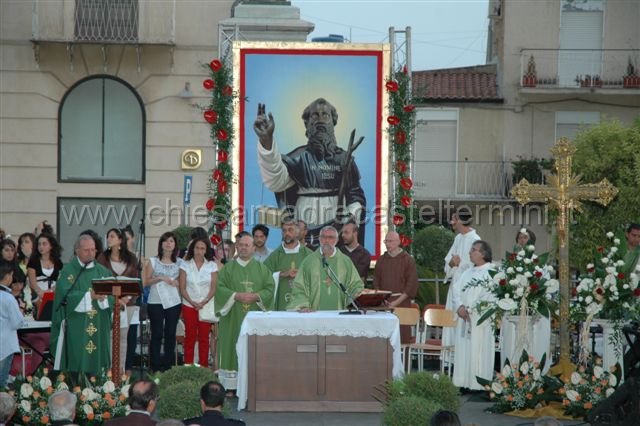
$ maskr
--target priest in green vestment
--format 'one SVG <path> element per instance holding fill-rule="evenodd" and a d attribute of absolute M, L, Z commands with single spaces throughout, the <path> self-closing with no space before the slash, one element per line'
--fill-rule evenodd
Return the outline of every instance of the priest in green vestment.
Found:
<path fill-rule="evenodd" d="M 112 314 L 114 302 L 113 297 L 99 296 L 94 293 L 92 287 L 92 280 L 112 276 L 111 272 L 95 261 L 95 242 L 88 234 L 79 237 L 75 244 L 76 257 L 61 270 L 56 286 L 53 307 L 50 347 L 55 359 L 54 369 L 67 372 L 97 373 L 111 367 L 111 338 Z"/>
<path fill-rule="evenodd" d="M 238 363 L 236 351 L 236 345 L 244 318 L 249 311 L 269 310 L 273 303 L 274 283 L 272 272 L 262 263 L 253 258 L 254 248 L 253 239 L 250 234 L 245 233 L 236 242 L 238 258 L 226 263 L 219 272 L 216 292 L 214 300 L 215 310 L 219 317 L 218 356 L 221 380 L 230 372 L 238 371 Z"/>
<path fill-rule="evenodd" d="M 291 300 L 287 306 L 288 310 L 306 311 L 323 310 L 342 310 L 348 305 L 348 298 L 329 274 L 329 267 L 344 286 L 354 300 L 364 289 L 364 285 L 354 264 L 349 258 L 336 248 L 338 240 L 338 232 L 333 226 L 325 226 L 320 233 L 320 248 L 304 259 L 294 280 Z"/>
<path fill-rule="evenodd" d="M 302 262 L 313 251 L 300 243 L 299 238 L 300 231 L 298 222 L 292 219 L 287 219 L 282 225 L 282 244 L 270 254 L 264 263 L 273 273 L 278 273 L 273 310 L 280 311 L 285 311 L 291 298 L 291 291 L 295 277 Z"/>
<path fill-rule="evenodd" d="M 623 257 L 625 264 L 621 272 L 629 274 L 633 272 L 640 264 L 640 224 L 635 223 L 631 223 L 626 230 L 625 236 L 627 241 L 626 248 L 626 252 Z"/>

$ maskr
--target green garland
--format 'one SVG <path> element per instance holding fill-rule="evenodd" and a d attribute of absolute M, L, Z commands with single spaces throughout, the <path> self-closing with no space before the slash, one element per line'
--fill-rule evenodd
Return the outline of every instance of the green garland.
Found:
<path fill-rule="evenodd" d="M 208 183 L 208 198 L 206 205 L 210 222 L 209 232 L 213 244 L 217 245 L 222 239 L 222 232 L 228 225 L 231 213 L 231 199 L 229 191 L 229 187 L 235 179 L 230 161 L 234 137 L 234 131 L 232 122 L 233 116 L 233 101 L 238 95 L 232 88 L 232 71 L 227 63 L 215 59 L 203 66 L 208 70 L 209 77 L 203 81 L 203 87 L 211 92 L 211 98 L 207 107 L 203 108 L 203 118 L 211 127 L 210 133 L 217 155 L 216 167 L 209 176 Z"/>
<path fill-rule="evenodd" d="M 405 65 L 402 72 L 396 72 L 393 79 L 387 81 L 386 88 L 390 95 L 390 114 L 387 120 L 389 124 L 389 138 L 393 162 L 390 166 L 396 182 L 394 190 L 394 201 L 391 212 L 392 216 L 392 222 L 400 236 L 402 247 L 409 247 L 413 241 L 414 226 L 416 221 L 413 193 L 413 182 L 410 175 L 412 161 L 411 154 L 411 148 L 413 144 L 415 120 L 415 107 L 412 103 L 412 97 L 410 91 L 410 78 Z"/>

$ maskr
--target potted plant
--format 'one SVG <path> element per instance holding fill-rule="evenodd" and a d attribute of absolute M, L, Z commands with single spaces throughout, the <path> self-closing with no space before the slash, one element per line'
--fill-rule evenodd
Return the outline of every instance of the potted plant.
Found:
<path fill-rule="evenodd" d="M 536 87 L 537 83 L 537 75 L 535 61 L 534 57 L 531 54 L 527 65 L 527 69 L 522 78 L 522 87 Z"/>
<path fill-rule="evenodd" d="M 623 78 L 623 88 L 640 88 L 640 78 L 637 74 L 637 70 L 632 61 L 630 56 L 628 62 L 626 74 Z"/>

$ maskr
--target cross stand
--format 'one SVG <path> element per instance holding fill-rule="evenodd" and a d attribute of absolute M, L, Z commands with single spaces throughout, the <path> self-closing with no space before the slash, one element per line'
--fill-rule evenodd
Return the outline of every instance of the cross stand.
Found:
<path fill-rule="evenodd" d="M 97 279 L 92 281 L 92 286 L 96 295 L 114 296 L 115 300 L 114 305 L 114 310 L 112 328 L 112 373 L 113 381 L 117 386 L 121 383 L 120 360 L 120 306 L 119 301 L 120 297 L 129 296 L 141 296 L 140 284 L 140 280 L 136 279 Z"/>

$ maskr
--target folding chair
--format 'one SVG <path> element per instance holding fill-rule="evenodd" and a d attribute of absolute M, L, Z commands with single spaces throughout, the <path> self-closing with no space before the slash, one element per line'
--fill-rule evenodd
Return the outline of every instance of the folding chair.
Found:
<path fill-rule="evenodd" d="M 401 326 L 412 326 L 418 329 L 419 322 L 420 318 L 420 313 L 419 309 L 413 308 L 405 308 L 399 307 L 394 309 L 394 313 L 398 318 Z M 413 344 L 401 344 L 401 355 L 403 363 L 405 363 L 405 356 L 406 348 L 411 346 Z M 409 359 L 405 366 L 408 373 L 409 372 L 411 363 Z"/>
<path fill-rule="evenodd" d="M 419 343 L 408 345 L 408 353 L 410 358 L 414 355 L 418 355 L 418 371 L 423 371 L 424 367 L 424 356 L 438 356 L 440 360 L 440 371 L 444 375 L 444 365 L 446 361 L 449 365 L 448 374 L 451 375 L 451 355 L 454 349 L 454 345 L 443 346 L 441 341 L 436 340 L 426 343 Z M 456 323 L 453 311 L 445 309 L 432 308 L 426 310 L 424 314 L 424 321 L 427 333 L 430 327 L 437 327 L 441 328 L 448 327 L 455 327 Z"/>

